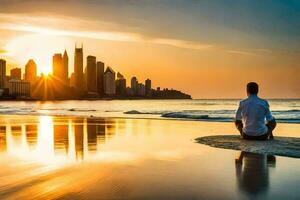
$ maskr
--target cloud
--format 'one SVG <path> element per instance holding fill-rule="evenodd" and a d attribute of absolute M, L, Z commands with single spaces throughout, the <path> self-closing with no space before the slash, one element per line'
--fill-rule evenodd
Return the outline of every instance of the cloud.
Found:
<path fill-rule="evenodd" d="M 226 52 L 233 54 L 245 55 L 250 56 L 254 56 L 259 54 L 257 54 L 252 52 L 239 50 L 227 50 Z"/>
<path fill-rule="evenodd" d="M 85 20 L 73 18 L 57 17 L 30 17 L 17 14 L 0 14 L 0 29 L 4 30 L 25 32 L 43 34 L 53 35 L 58 36 L 66 36 L 87 38 L 103 40 L 111 41 L 130 42 L 143 42 L 161 45 L 166 45 L 181 48 L 199 50 L 205 50 L 213 48 L 215 46 L 208 44 L 204 44 L 197 42 L 183 40 L 170 38 L 149 37 L 145 37 L 139 33 L 128 32 L 114 31 L 105 31 L 103 28 L 100 32 L 97 28 L 98 27 L 95 21 Z M 87 24 L 91 27 L 95 27 L 88 29 L 85 25 L 83 28 L 82 24 Z"/>
<path fill-rule="evenodd" d="M 0 55 L 3 55 L 4 56 L 8 54 L 9 52 L 3 48 L 0 47 Z"/>

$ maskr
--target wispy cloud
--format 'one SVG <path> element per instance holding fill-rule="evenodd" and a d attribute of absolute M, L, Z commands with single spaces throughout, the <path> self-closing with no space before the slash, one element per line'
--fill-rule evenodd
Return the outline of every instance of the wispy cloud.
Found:
<path fill-rule="evenodd" d="M 153 37 L 145 36 L 141 33 L 137 32 L 122 32 L 115 24 L 106 22 L 63 16 L 40 16 L 36 15 L 30 16 L 22 14 L 0 14 L 0 29 L 3 30 L 31 33 L 43 34 L 59 36 L 76 37 L 110 41 L 125 42 L 147 43 L 159 45 L 165 45 L 178 48 L 197 50 L 201 51 L 208 50 L 213 50 L 246 56 L 253 56 L 272 52 L 270 50 L 261 48 L 255 49 L 236 49 L 229 47 L 223 47 L 220 45 L 203 43 L 198 41 L 194 41 L 172 38 Z"/>
<path fill-rule="evenodd" d="M 97 22 L 91 21 L 83 21 L 80 19 L 72 19 L 57 17 L 30 17 L 17 14 L 0 14 L 0 29 L 5 30 L 25 32 L 43 34 L 53 35 L 60 36 L 66 36 L 87 38 L 103 40 L 111 41 L 132 42 L 143 42 L 156 44 L 161 45 L 166 45 L 175 47 L 180 48 L 192 49 L 197 50 L 205 50 L 213 48 L 215 46 L 208 44 L 201 44 L 203 43 L 189 41 L 170 38 L 154 38 L 145 37 L 138 33 L 115 31 L 102 31 L 83 28 L 81 24 L 85 24 L 87 23 L 91 25 Z M 75 28 L 69 28 L 71 24 Z M 90 27 L 97 27 L 96 25 Z M 75 25 L 74 21 L 77 22 Z M 41 23 L 42 20 L 43 26 Z"/>
<path fill-rule="evenodd" d="M 253 52 L 248 51 L 236 50 L 227 50 L 226 52 L 233 54 L 243 55 L 252 56 L 259 55 Z"/>

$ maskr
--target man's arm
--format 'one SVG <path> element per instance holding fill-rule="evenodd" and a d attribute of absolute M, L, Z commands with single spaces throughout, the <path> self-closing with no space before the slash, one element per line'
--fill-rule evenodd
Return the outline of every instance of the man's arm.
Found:
<path fill-rule="evenodd" d="M 274 130 L 277 124 L 275 118 L 273 117 L 271 112 L 269 106 L 268 102 L 266 102 L 267 106 L 266 107 L 266 119 L 267 123 L 266 126 L 268 127 L 268 131 L 271 139 L 273 139 L 274 138 L 273 133 L 272 131 Z"/>
<path fill-rule="evenodd" d="M 242 120 L 242 112 L 241 103 L 239 103 L 239 106 L 236 112 L 235 121 L 235 125 L 237 129 L 238 129 L 241 134 L 242 134 L 243 125 Z"/>

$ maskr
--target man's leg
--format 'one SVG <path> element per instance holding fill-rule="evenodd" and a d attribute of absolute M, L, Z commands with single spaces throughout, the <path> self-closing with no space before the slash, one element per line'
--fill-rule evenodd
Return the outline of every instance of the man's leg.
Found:
<path fill-rule="evenodd" d="M 275 119 L 274 119 L 270 121 L 265 125 L 268 127 L 268 134 L 270 139 L 273 139 L 274 138 L 272 130 L 273 131 L 274 130 L 277 124 Z"/>

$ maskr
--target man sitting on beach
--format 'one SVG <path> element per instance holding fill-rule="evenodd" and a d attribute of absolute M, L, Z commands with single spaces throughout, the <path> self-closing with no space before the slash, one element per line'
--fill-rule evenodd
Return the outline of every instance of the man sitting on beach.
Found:
<path fill-rule="evenodd" d="M 254 82 L 247 83 L 247 92 L 248 98 L 240 102 L 239 107 L 236 113 L 235 124 L 241 135 L 244 139 L 265 140 L 269 138 L 273 140 L 273 134 L 272 132 L 276 126 L 276 122 L 269 109 L 269 105 L 266 100 L 262 99 L 257 96 L 259 88 L 258 84 Z"/>

